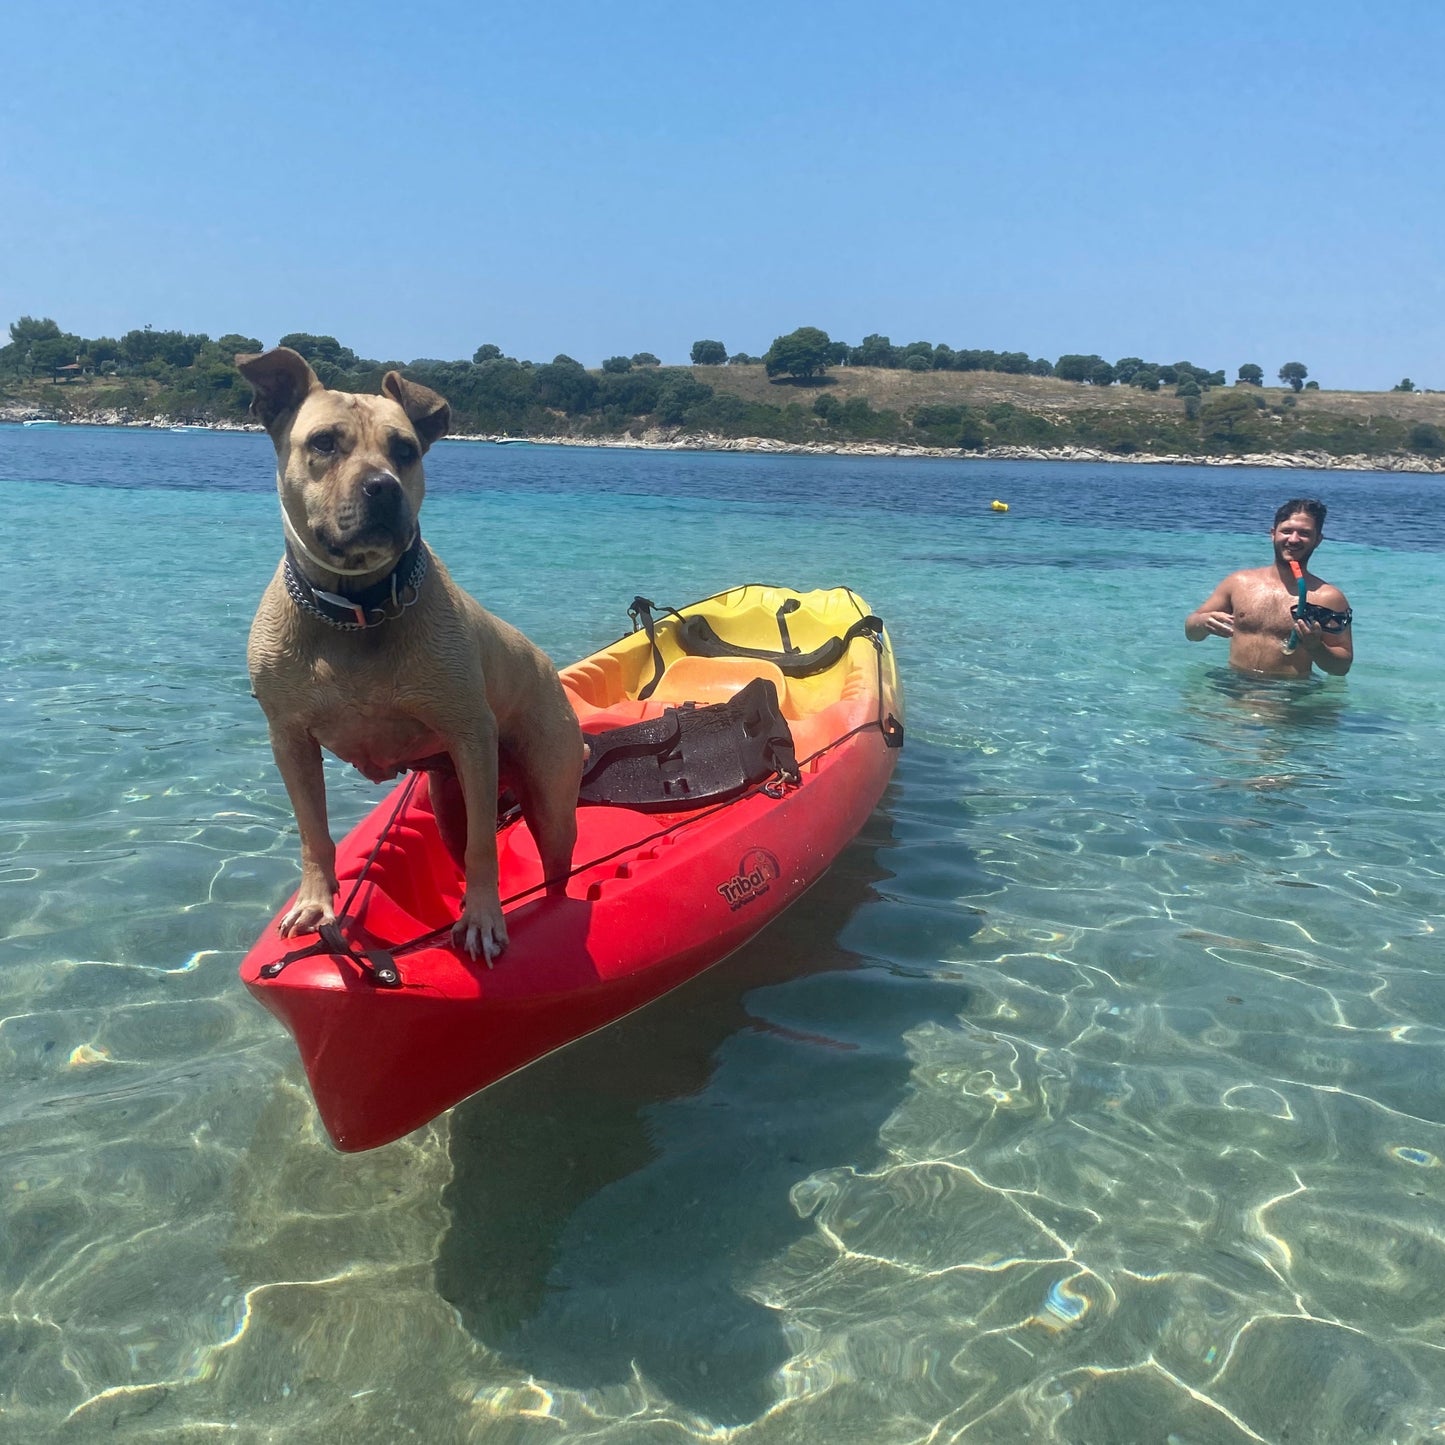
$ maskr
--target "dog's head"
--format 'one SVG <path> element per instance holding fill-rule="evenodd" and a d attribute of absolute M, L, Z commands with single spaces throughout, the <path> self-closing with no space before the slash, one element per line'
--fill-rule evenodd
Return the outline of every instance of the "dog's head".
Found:
<path fill-rule="evenodd" d="M 393 565 L 414 537 L 425 488 L 422 457 L 432 443 L 445 434 L 451 415 L 446 400 L 391 370 L 383 379 L 378 397 L 327 390 L 303 357 L 289 348 L 279 347 L 265 353 L 237 355 L 236 366 L 255 390 L 251 411 L 270 433 L 278 457 L 278 487 L 285 516 L 313 560 L 334 565 L 335 572 L 356 574 L 382 570 Z"/>

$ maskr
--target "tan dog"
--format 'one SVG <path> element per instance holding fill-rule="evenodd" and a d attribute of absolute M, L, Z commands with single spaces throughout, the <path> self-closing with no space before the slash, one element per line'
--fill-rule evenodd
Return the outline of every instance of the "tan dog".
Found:
<path fill-rule="evenodd" d="M 302 875 L 297 900 L 278 925 L 285 936 L 334 922 L 335 848 L 328 826 L 321 748 L 326 748 L 377 782 L 417 767 L 425 768 L 442 838 L 465 867 L 465 902 L 453 942 L 490 962 L 508 943 L 499 896 L 495 827 L 500 757 L 535 840 L 554 895 L 563 892 L 576 836 L 575 809 L 584 752 L 579 726 L 549 659 L 513 627 L 489 614 L 456 584 L 420 539 L 418 517 L 424 494 L 422 455 L 447 429 L 451 413 L 445 399 L 391 371 L 384 377 L 379 397 L 328 391 L 298 352 L 279 347 L 263 354 L 238 356 L 235 363 L 256 392 L 251 409 L 273 437 L 287 554 L 261 600 L 251 631 L 247 656 L 253 687 L 267 718 L 274 755 L 296 814 L 301 839 Z"/>

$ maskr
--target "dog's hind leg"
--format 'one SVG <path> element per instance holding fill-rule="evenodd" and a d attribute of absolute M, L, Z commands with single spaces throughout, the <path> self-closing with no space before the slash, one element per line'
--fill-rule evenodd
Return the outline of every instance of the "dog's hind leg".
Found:
<path fill-rule="evenodd" d="M 461 872 L 465 867 L 468 819 L 463 792 L 454 767 L 449 766 L 427 769 L 428 788 L 438 830 L 441 840 Z"/>
<path fill-rule="evenodd" d="M 569 731 L 550 748 L 539 749 L 526 759 L 517 758 L 513 778 L 524 818 L 536 844 L 551 897 L 565 895 L 577 837 L 577 797 L 583 764 L 583 751 L 579 735 Z M 538 752 L 545 754 L 545 764 L 537 757 Z"/>

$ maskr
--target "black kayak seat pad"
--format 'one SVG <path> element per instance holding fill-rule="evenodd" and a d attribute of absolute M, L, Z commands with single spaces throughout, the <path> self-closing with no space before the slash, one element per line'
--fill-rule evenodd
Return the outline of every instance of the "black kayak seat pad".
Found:
<path fill-rule="evenodd" d="M 738 691 L 729 701 L 703 706 L 688 703 L 666 707 L 661 716 L 587 735 L 590 752 L 578 797 L 581 804 L 623 806 L 646 812 L 674 811 L 735 798 L 776 776 L 796 777 L 797 767 L 793 736 L 780 706 L 776 685 L 768 678 L 756 678 Z"/>

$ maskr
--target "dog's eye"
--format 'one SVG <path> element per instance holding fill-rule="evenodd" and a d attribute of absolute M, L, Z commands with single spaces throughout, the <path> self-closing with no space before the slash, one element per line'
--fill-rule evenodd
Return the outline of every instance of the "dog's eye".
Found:
<path fill-rule="evenodd" d="M 390 450 L 393 461 L 399 466 L 407 466 L 419 459 L 419 451 L 413 443 L 403 438 L 397 437 L 392 440 Z"/>
<path fill-rule="evenodd" d="M 336 439 L 334 433 L 324 431 L 315 434 L 309 438 L 308 445 L 311 450 L 319 455 L 328 456 L 333 454 L 336 449 Z"/>

